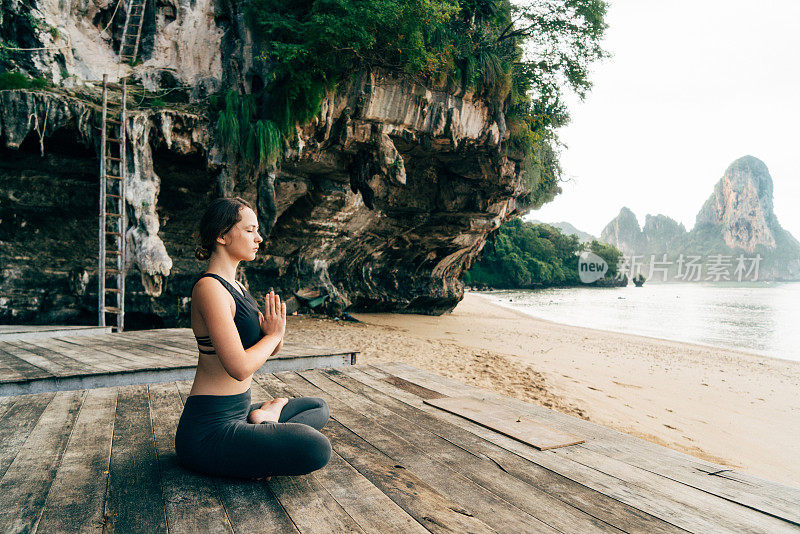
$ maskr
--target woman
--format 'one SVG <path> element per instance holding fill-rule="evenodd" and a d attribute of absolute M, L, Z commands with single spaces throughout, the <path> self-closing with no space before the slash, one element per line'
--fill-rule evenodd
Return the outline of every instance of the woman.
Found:
<path fill-rule="evenodd" d="M 323 399 L 314 397 L 278 398 L 266 403 L 250 403 L 252 374 L 271 356 L 281 349 L 286 323 L 286 306 L 272 290 L 266 297 L 263 314 L 250 293 L 234 279 L 240 261 L 251 261 L 255 258 L 261 238 L 256 215 L 247 202 L 237 197 L 215 199 L 208 207 L 200 222 L 200 247 L 196 253 L 198 259 L 209 260 L 207 271 L 195 284 L 192 291 L 191 322 L 200 353 L 195 378 L 177 427 L 175 445 L 178 462 L 185 467 L 205 474 L 243 478 L 269 478 L 273 475 L 300 475 L 326 466 L 331 454 L 329 439 L 319 432 L 329 418 L 328 406 Z"/>

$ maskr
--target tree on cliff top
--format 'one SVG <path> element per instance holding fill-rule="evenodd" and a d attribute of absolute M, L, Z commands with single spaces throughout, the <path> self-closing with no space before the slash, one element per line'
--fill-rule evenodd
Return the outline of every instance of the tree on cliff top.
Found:
<path fill-rule="evenodd" d="M 268 97 L 252 116 L 252 120 L 270 121 L 260 127 L 263 132 L 280 132 L 284 139 L 293 140 L 296 124 L 305 124 L 317 114 L 324 94 L 356 71 L 376 67 L 403 75 L 420 84 L 440 90 L 471 90 L 491 103 L 495 112 L 505 114 L 511 136 L 506 148 L 523 160 L 531 192 L 525 200 L 534 207 L 552 199 L 560 190 L 556 129 L 570 120 L 561 93 L 568 88 L 583 98 L 591 87 L 587 69 L 592 62 L 606 56 L 599 44 L 604 32 L 605 0 L 535 0 L 517 6 L 505 0 L 250 0 L 246 13 L 262 50 L 262 58 L 270 63 L 270 76 L 264 89 Z M 249 152 L 278 155 L 276 151 L 256 147 Z M 274 144 L 274 138 L 265 134 L 262 139 Z"/>

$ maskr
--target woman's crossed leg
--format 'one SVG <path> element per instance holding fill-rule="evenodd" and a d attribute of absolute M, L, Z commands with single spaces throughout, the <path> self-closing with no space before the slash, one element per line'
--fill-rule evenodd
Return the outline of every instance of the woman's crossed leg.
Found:
<path fill-rule="evenodd" d="M 329 409 L 325 400 L 317 397 L 298 397 L 289 399 L 285 402 L 276 402 L 272 401 L 252 403 L 248 411 L 248 420 L 252 423 L 260 423 L 277 420 L 271 417 L 267 420 L 261 417 L 272 415 L 278 411 L 270 412 L 271 404 L 281 406 L 277 419 L 278 423 L 293 422 L 305 424 L 319 430 L 326 424 L 329 418 Z"/>
<path fill-rule="evenodd" d="M 324 399 L 313 397 L 301 397 L 297 398 L 279 398 L 272 401 L 252 403 L 248 411 L 248 422 L 268 426 L 273 439 L 280 439 L 285 446 L 294 443 L 287 448 L 297 447 L 304 452 L 302 460 L 284 456 L 291 465 L 283 467 L 293 472 L 284 474 L 303 474 L 318 469 L 327 464 L 331 453 L 330 441 L 318 431 L 325 425 L 329 418 L 329 408 Z M 316 431 L 305 432 L 294 424 L 302 424 L 310 427 Z M 264 473 L 269 466 L 260 465 L 255 468 L 256 472 Z M 270 480 L 271 476 L 262 475 L 255 480 Z M 267 469 L 267 472 L 278 474 L 273 469 Z M 284 423 L 295 423 L 289 426 Z M 277 413 L 277 422 L 274 418 Z"/>

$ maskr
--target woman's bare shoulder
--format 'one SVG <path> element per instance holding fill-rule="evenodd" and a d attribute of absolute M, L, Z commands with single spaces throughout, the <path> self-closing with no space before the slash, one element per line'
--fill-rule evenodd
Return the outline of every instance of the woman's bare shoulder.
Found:
<path fill-rule="evenodd" d="M 192 289 L 192 301 L 201 304 L 207 302 L 218 302 L 221 300 L 233 300 L 229 293 L 221 283 L 211 277 L 202 277 L 194 285 Z"/>
<path fill-rule="evenodd" d="M 210 288 L 218 288 L 224 290 L 224 285 L 216 279 L 210 276 L 203 276 L 197 280 L 194 284 L 193 289 L 193 294 L 199 289 L 206 291 Z"/>

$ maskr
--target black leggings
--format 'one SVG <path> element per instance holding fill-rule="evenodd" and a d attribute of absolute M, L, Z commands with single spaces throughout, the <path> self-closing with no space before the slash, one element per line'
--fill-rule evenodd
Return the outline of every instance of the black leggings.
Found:
<path fill-rule="evenodd" d="M 264 402 L 251 403 L 251 390 L 235 395 L 192 395 L 187 398 L 176 432 L 175 447 L 178 463 L 184 467 L 204 474 L 240 478 L 257 478 L 276 475 L 302 475 L 324 467 L 330 459 L 331 445 L 327 437 L 319 431 L 329 419 L 329 409 L 324 399 L 313 397 L 290 398 L 281 411 L 278 422 L 250 423 L 246 419 L 250 411 L 260 407 Z"/>

